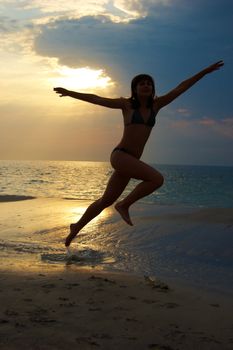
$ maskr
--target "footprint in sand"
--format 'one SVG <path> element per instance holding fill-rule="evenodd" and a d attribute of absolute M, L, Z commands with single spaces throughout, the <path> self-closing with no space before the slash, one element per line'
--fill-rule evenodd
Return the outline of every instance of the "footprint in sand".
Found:
<path fill-rule="evenodd" d="M 148 347 L 149 348 L 156 350 L 175 350 L 175 349 L 170 347 L 170 346 L 155 344 L 149 344 Z"/>
<path fill-rule="evenodd" d="M 76 342 L 79 344 L 85 344 L 85 343 L 92 346 L 98 346 L 99 348 L 100 344 L 95 341 L 91 340 L 93 339 L 89 337 L 78 337 L 77 339 L 76 337 Z"/>
<path fill-rule="evenodd" d="M 172 308 L 180 307 L 179 306 L 179 304 L 170 302 L 164 304 L 160 304 L 161 307 Z"/>
<path fill-rule="evenodd" d="M 158 300 L 144 299 L 143 302 L 147 304 L 159 303 L 158 302 Z"/>
<path fill-rule="evenodd" d="M 5 324 L 11 322 L 9 320 L 5 319 L 0 319 L 0 324 Z"/>
<path fill-rule="evenodd" d="M 54 288 L 57 286 L 54 284 L 46 284 L 42 285 L 42 288 Z"/>
<path fill-rule="evenodd" d="M 24 299 L 23 300 L 23 301 L 28 302 L 32 302 L 34 300 L 30 298 L 26 298 Z"/>

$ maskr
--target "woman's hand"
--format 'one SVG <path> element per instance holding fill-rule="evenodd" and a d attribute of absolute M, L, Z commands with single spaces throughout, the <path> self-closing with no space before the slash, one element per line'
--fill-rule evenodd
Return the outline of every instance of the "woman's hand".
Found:
<path fill-rule="evenodd" d="M 67 96 L 69 96 L 69 90 L 59 87 L 57 87 L 53 89 L 57 94 L 59 94 L 60 97 Z"/>
<path fill-rule="evenodd" d="M 224 64 L 225 63 L 221 60 L 209 66 L 193 76 L 187 79 L 182 82 L 176 87 L 166 94 L 164 96 L 158 97 L 157 101 L 159 106 L 159 109 L 169 104 L 170 103 L 179 96 L 186 91 L 201 79 L 207 74 L 217 70 L 221 68 Z"/>
<path fill-rule="evenodd" d="M 219 61 L 211 65 L 205 69 L 205 71 L 207 74 L 212 72 L 216 70 L 219 70 L 224 64 L 225 63 L 221 60 L 222 61 Z"/>

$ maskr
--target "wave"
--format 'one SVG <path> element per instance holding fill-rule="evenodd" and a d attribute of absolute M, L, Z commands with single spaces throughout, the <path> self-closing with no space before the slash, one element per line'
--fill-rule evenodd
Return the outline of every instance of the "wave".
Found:
<path fill-rule="evenodd" d="M 80 201 L 87 201 L 94 200 L 94 198 L 87 197 L 83 196 L 82 198 L 72 197 L 62 197 L 63 200 Z"/>
<path fill-rule="evenodd" d="M 31 253 L 29 254 L 36 253 L 41 253 L 45 251 L 57 251 L 57 249 L 56 248 L 48 247 L 42 244 L 37 243 L 21 242 L 13 242 L 15 241 L 6 242 L 2 240 L 0 242 L 0 251 L 7 251 L 8 253 L 11 251 L 17 252 L 20 253 Z"/>
<path fill-rule="evenodd" d="M 41 256 L 41 260 L 50 263 L 66 262 L 66 264 L 75 264 L 75 263 L 87 266 L 90 265 L 92 266 L 100 264 L 105 262 L 105 256 L 104 252 L 103 252 L 89 248 L 87 249 L 80 249 L 77 251 L 71 251 L 67 250 L 67 253 L 56 253 L 42 254 Z"/>
<path fill-rule="evenodd" d="M 5 194 L 7 195 L 0 195 L 0 202 L 7 202 L 20 201 L 33 199 L 37 198 L 32 196 L 16 195 L 9 195 Z"/>

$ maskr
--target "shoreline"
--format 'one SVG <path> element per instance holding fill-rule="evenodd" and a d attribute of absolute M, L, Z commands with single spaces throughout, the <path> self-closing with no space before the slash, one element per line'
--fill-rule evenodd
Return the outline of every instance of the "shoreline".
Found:
<path fill-rule="evenodd" d="M 111 273 L 87 269 L 80 271 L 67 270 L 62 272 L 49 272 L 45 269 L 36 272 L 8 273 L 0 272 L 1 285 L 0 290 L 2 306 L 0 316 L 0 329 L 3 335 L 0 339 L 1 349 L 22 349 L 26 347 L 36 349 L 66 349 L 70 347 L 74 348 L 89 349 L 96 348 L 117 350 L 121 348 L 133 349 L 184 350 L 190 349 L 215 350 L 219 349 L 230 350 L 233 344 L 232 329 L 232 302 L 228 299 L 198 292 L 193 290 L 174 285 L 169 285 L 159 280 L 151 281 L 124 273 Z"/>
<path fill-rule="evenodd" d="M 89 224 L 87 228 L 72 245 L 75 259 L 71 262 L 75 268 L 93 266 L 102 270 L 106 269 L 108 273 L 116 271 L 123 271 L 140 276 L 145 274 L 178 281 L 182 284 L 196 288 L 200 287 L 204 290 L 212 289 L 212 292 L 229 294 L 232 290 L 230 283 L 232 273 L 230 267 L 232 263 L 232 238 L 233 208 L 208 209 L 138 204 L 132 210 L 132 217 L 136 225 L 132 228 L 123 222 L 113 208 L 109 208 Z M 53 270 L 60 270 L 69 263 L 64 243 L 69 223 L 81 216 L 90 202 L 49 198 L 37 198 L 21 201 L 0 203 L 1 210 L 0 217 L 0 252 L 2 259 L 1 270 L 28 270 L 33 264 L 35 270 L 47 267 Z M 138 252 L 142 255 L 134 255 L 131 260 L 130 254 Z M 143 268 L 140 268 L 140 259 L 143 259 Z M 153 250 L 149 249 L 153 243 Z M 153 268 L 149 269 L 152 263 Z M 210 260 L 213 265 L 209 265 Z"/>

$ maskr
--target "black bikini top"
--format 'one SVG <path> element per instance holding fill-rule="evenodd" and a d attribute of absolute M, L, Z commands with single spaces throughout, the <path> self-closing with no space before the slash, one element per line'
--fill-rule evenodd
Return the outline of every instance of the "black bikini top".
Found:
<path fill-rule="evenodd" d="M 143 118 L 139 110 L 137 109 L 135 109 L 132 115 L 132 118 L 130 123 L 124 124 L 127 126 L 133 124 L 143 124 L 149 127 L 153 127 L 155 125 L 156 121 L 156 115 L 155 110 L 154 112 L 152 108 L 151 111 L 151 112 L 149 117 L 146 123 L 145 123 Z"/>

